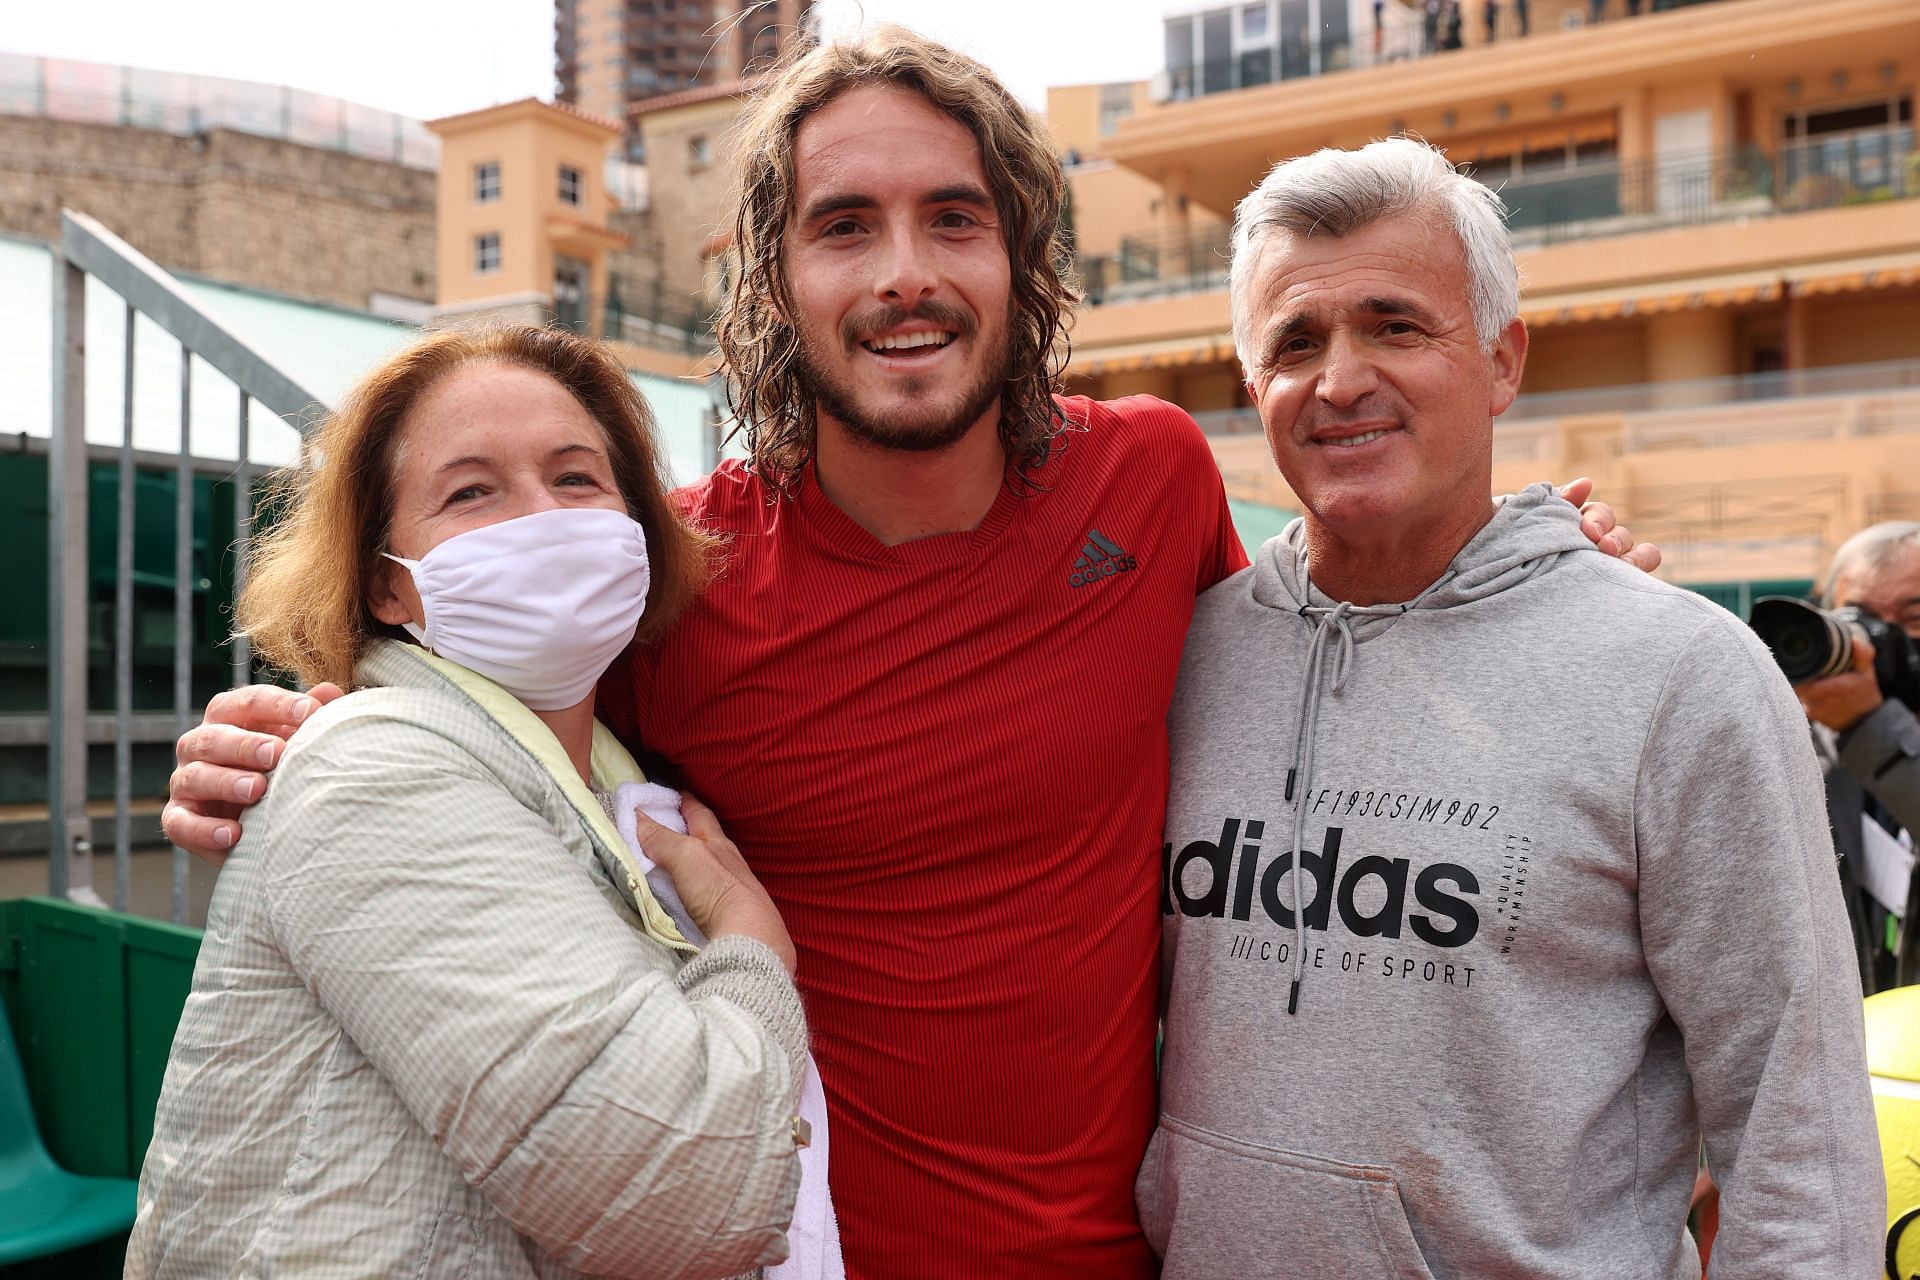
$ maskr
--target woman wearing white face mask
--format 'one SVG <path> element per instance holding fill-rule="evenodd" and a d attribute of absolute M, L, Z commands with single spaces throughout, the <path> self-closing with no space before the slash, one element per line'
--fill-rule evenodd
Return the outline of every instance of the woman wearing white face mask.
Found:
<path fill-rule="evenodd" d="M 593 682 L 630 641 L 657 636 L 700 586 L 708 547 L 671 512 L 641 399 L 618 364 L 591 343 L 551 329 L 431 336 L 381 365 L 323 430 L 285 518 L 258 546 L 239 614 L 259 654 L 305 678 L 355 688 L 302 726 L 219 883 L 142 1175 L 128 1276 L 263 1274 L 442 1277 L 727 1276 L 782 1257 L 799 1174 L 795 1109 L 806 1058 L 791 942 L 773 907 L 702 807 L 687 805 L 694 840 L 660 848 L 695 924 L 713 939 L 697 955 L 657 900 L 605 807 L 605 795 L 640 772 L 592 715 Z"/>

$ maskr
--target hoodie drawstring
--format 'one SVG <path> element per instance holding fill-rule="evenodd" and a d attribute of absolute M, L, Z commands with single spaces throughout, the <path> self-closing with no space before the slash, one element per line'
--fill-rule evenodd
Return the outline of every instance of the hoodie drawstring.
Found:
<path fill-rule="evenodd" d="M 1309 648 L 1294 749 L 1294 764 L 1287 777 L 1286 799 L 1295 803 L 1292 835 L 1294 942 L 1290 963 L 1289 1016 L 1296 1013 L 1304 966 L 1304 873 L 1302 853 L 1312 776 L 1316 726 L 1322 699 L 1321 681 L 1330 631 L 1338 643 L 1329 691 L 1341 693 L 1351 668 L 1355 645 L 1351 619 L 1355 617 L 1394 617 L 1405 613 L 1412 604 L 1360 607 L 1342 601 L 1330 608 L 1304 605 L 1297 612 L 1314 627 Z"/>

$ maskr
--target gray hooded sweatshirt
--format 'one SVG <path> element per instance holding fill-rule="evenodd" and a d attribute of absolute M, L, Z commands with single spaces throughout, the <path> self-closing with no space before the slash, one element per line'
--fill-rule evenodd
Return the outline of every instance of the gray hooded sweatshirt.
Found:
<path fill-rule="evenodd" d="M 1160 1124 L 1138 1178 L 1141 1219 L 1172 1280 L 1207 1277 L 1387 1278 L 1695 1278 L 1700 1264 L 1684 1230 L 1702 1137 L 1723 1198 L 1715 1277 L 1862 1280 L 1878 1274 L 1885 1196 L 1864 1056 L 1860 994 L 1805 716 L 1763 647 L 1730 613 L 1597 553 L 1580 531 L 1576 510 L 1540 485 L 1506 501 L 1430 589 L 1406 604 L 1356 609 L 1311 590 L 1299 520 L 1198 602 L 1170 718 L 1173 759 L 1163 891 L 1168 999 Z M 1304 869 L 1305 913 L 1295 915 L 1294 848 Z"/>

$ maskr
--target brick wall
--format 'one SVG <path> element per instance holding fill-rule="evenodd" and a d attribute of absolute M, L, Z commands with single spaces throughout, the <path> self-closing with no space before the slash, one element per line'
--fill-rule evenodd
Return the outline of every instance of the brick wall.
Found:
<path fill-rule="evenodd" d="M 48 240 L 56 239 L 62 206 L 90 214 L 164 267 L 308 299 L 363 309 L 374 292 L 427 301 L 434 299 L 434 173 L 338 152 L 223 129 L 188 138 L 151 130 L 0 115 L 0 231 Z"/>

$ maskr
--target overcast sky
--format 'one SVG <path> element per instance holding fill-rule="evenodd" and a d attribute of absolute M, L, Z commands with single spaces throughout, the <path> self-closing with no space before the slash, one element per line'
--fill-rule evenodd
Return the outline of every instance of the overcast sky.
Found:
<path fill-rule="evenodd" d="M 330 94 L 421 118 L 433 118 L 517 98 L 553 95 L 551 0 L 324 0 L 317 4 L 266 0 L 0 0 L 0 50 L 264 81 Z M 1160 16 L 1173 0 L 1102 0 L 1094 5 L 1058 0 L 969 0 L 937 4 L 924 0 L 822 0 L 822 27 L 831 36 L 868 21 L 901 22 L 982 59 L 1023 99 L 1040 108 L 1048 85 L 1142 78 L 1160 69 Z"/>

